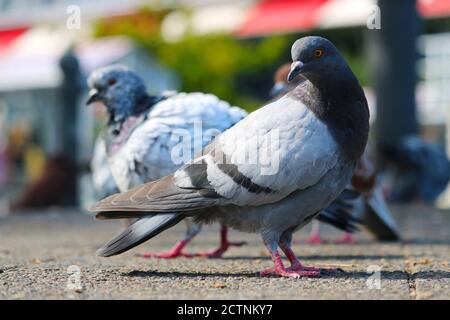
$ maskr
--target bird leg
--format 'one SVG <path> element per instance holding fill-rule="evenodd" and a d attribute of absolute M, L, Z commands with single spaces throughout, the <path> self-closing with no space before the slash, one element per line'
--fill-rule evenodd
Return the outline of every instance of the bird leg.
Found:
<path fill-rule="evenodd" d="M 183 248 L 190 242 L 190 239 L 184 239 L 180 241 L 170 249 L 168 251 L 158 252 L 156 253 L 148 252 L 141 254 L 139 254 L 140 257 L 147 258 L 155 258 L 170 259 L 180 257 L 192 257 L 193 255 L 191 254 L 182 252 Z"/>
<path fill-rule="evenodd" d="M 241 246 L 245 244 L 245 242 L 230 242 L 228 239 L 228 228 L 222 225 L 220 232 L 221 239 L 220 240 L 220 244 L 218 248 L 214 250 L 205 252 L 201 252 L 194 254 L 196 256 L 214 258 L 218 258 L 222 256 L 229 248 L 231 246 Z"/>
<path fill-rule="evenodd" d="M 338 244 L 355 244 L 356 242 L 356 241 L 350 232 L 345 232 L 342 237 L 342 238 L 336 240 L 335 243 Z"/>
<path fill-rule="evenodd" d="M 178 242 L 177 244 L 167 251 L 157 253 L 147 252 L 148 253 L 139 254 L 140 257 L 149 258 L 154 258 L 171 259 L 181 257 L 194 257 L 194 254 L 186 253 L 183 252 L 184 247 L 199 233 L 201 229 L 201 225 L 193 223 L 187 223 L 187 228 L 184 239 Z"/>
<path fill-rule="evenodd" d="M 316 220 L 314 220 L 312 224 L 312 228 L 309 236 L 306 241 L 306 243 L 311 244 L 320 244 L 324 243 L 324 240 L 321 238 L 320 233 L 320 222 Z"/>
<path fill-rule="evenodd" d="M 292 277 L 296 278 L 303 277 L 315 277 L 320 276 L 320 269 L 315 268 L 311 267 L 307 267 L 303 266 L 297 258 L 295 254 L 289 246 L 284 242 L 280 240 L 280 246 L 284 253 L 285 253 L 291 264 L 291 267 L 285 268 L 279 253 L 276 246 L 270 246 L 266 245 L 268 248 L 272 258 L 274 264 L 274 268 L 265 269 L 260 272 L 261 276 L 266 276 L 273 273 L 279 275 L 283 277 Z"/>

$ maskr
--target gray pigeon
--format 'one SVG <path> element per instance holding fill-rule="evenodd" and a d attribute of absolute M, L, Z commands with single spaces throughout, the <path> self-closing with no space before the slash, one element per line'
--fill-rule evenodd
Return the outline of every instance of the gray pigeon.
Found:
<path fill-rule="evenodd" d="M 94 146 L 93 155 L 91 160 L 90 167 L 92 174 L 92 182 L 94 190 L 95 195 L 95 199 L 99 200 L 120 191 L 117 187 L 108 163 L 108 159 L 106 151 L 106 147 L 105 142 L 102 136 L 98 136 L 95 142 Z"/>
<path fill-rule="evenodd" d="M 259 233 L 271 255 L 275 267 L 261 271 L 261 275 L 275 274 L 286 277 L 320 276 L 320 269 L 303 266 L 297 258 L 291 248 L 292 233 L 307 224 L 341 193 L 351 178 L 357 162 L 363 153 L 367 141 L 369 125 L 369 114 L 366 100 L 361 86 L 344 59 L 329 40 L 319 37 L 306 37 L 298 40 L 292 46 L 292 65 L 288 81 L 300 75 L 307 79 L 283 97 L 255 111 L 214 139 L 200 154 L 174 173 L 157 180 L 109 197 L 95 204 L 91 209 L 99 219 L 138 218 L 130 227 L 103 246 L 98 253 L 102 256 L 112 256 L 126 251 L 166 230 L 187 217 L 193 217 L 196 222 L 217 222 L 242 231 Z M 282 250 L 291 263 L 289 269 L 284 266 L 278 248 Z"/>
<path fill-rule="evenodd" d="M 148 95 L 143 81 L 139 76 L 124 66 L 114 65 L 94 71 L 88 80 L 90 90 L 90 97 L 87 103 L 101 102 L 106 106 L 109 116 L 106 129 L 97 140 L 92 163 L 94 186 L 107 196 L 116 185 L 120 191 L 124 192 L 137 185 L 158 179 L 173 172 L 189 160 L 219 133 L 232 126 L 246 116 L 246 111 L 237 107 L 232 107 L 212 94 L 194 93 L 171 93 L 154 97 Z M 166 252 L 141 254 L 145 257 L 173 258 L 180 256 L 193 256 L 193 254 L 183 253 L 183 249 L 201 229 L 201 225 L 187 219 L 188 226 L 184 239 Z M 239 245 L 243 244 L 228 241 L 226 228 L 222 226 L 220 246 L 216 250 L 194 254 L 198 256 L 220 257 L 231 245 Z"/>
<path fill-rule="evenodd" d="M 373 161 L 369 155 L 367 148 L 358 163 L 350 184 L 346 188 L 336 200 L 328 207 L 321 212 L 312 223 L 312 229 L 310 235 L 307 240 L 307 243 L 314 244 L 321 244 L 323 241 L 320 235 L 320 222 L 324 222 L 342 230 L 345 232 L 341 239 L 334 241 L 337 243 L 351 244 L 355 242 L 351 234 L 359 229 L 357 225 L 364 225 L 365 229 L 369 230 L 378 240 L 397 240 L 400 238 L 397 226 L 391 214 L 381 191 L 381 187 L 377 180 L 377 173 Z M 276 71 L 274 77 L 274 85 L 271 91 L 272 97 L 281 97 L 294 88 L 303 79 L 299 77 L 290 82 L 287 81 L 287 77 L 290 71 L 290 65 L 286 63 L 280 66 Z"/>

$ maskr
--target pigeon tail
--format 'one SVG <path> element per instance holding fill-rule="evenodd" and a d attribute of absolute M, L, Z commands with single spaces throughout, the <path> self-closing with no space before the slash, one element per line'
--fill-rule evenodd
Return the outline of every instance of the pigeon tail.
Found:
<path fill-rule="evenodd" d="M 162 214 L 144 217 L 137 220 L 122 232 L 107 243 L 101 248 L 97 252 L 99 256 L 107 257 L 119 254 L 128 250 L 152 238 L 167 229 L 175 225 L 186 217 L 184 215 L 176 213 L 170 213 L 166 214 Z"/>
<path fill-rule="evenodd" d="M 333 203 L 323 210 L 321 212 L 316 219 L 321 222 L 329 224 L 343 231 L 351 233 L 358 231 L 358 224 L 363 224 L 362 220 L 359 219 L 352 214 L 358 205 L 358 200 L 361 200 L 362 194 L 355 190 L 346 188 Z"/>

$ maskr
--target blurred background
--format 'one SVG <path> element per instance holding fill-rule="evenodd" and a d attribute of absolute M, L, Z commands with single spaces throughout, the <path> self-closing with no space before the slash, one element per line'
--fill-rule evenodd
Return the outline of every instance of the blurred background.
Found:
<path fill-rule="evenodd" d="M 331 39 L 343 54 L 364 87 L 371 111 L 371 128 L 370 147 L 376 159 L 384 194 L 391 202 L 428 204 L 442 208 L 450 208 L 450 192 L 446 191 L 450 176 L 449 154 L 450 97 L 450 0 L 251 0 L 133 0 L 62 1 L 52 0 L 0 0 L 0 213 L 27 212 L 48 207 L 83 208 L 93 200 L 89 166 L 94 142 L 103 122 L 104 110 L 92 110 L 85 107 L 87 93 L 86 78 L 94 69 L 113 63 L 127 64 L 143 77 L 151 94 L 158 94 L 165 90 L 196 91 L 210 92 L 251 112 L 269 100 L 275 72 L 279 66 L 290 61 L 290 47 L 297 38 L 308 35 L 320 35 Z"/>

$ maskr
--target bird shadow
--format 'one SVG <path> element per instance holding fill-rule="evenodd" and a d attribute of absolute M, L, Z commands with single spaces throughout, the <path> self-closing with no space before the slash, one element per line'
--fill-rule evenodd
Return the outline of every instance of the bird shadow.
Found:
<path fill-rule="evenodd" d="M 261 278 L 259 272 L 242 272 L 234 273 L 212 272 L 168 272 L 152 270 L 148 271 L 135 270 L 121 274 L 123 276 L 137 278 L 153 278 L 151 277 L 176 278 L 184 277 L 193 278 L 219 278 L 223 277 L 228 278 Z M 428 271 L 418 272 L 411 275 L 405 271 L 397 270 L 392 271 L 381 271 L 380 276 L 381 279 L 397 280 L 407 280 L 412 277 L 415 279 L 446 279 L 450 278 L 450 272 L 441 270 Z M 372 272 L 356 271 L 345 271 L 341 269 L 331 271 L 329 270 L 323 270 L 319 278 L 348 279 L 366 279 L 372 275 Z M 274 275 L 268 277 L 278 277 Z"/>
<path fill-rule="evenodd" d="M 325 255 L 303 255 L 297 257 L 301 260 L 352 260 L 356 259 L 369 260 L 386 259 L 384 260 L 400 259 L 405 258 L 401 255 Z M 222 260 L 271 260 L 270 256 L 227 256 L 219 258 Z"/>

